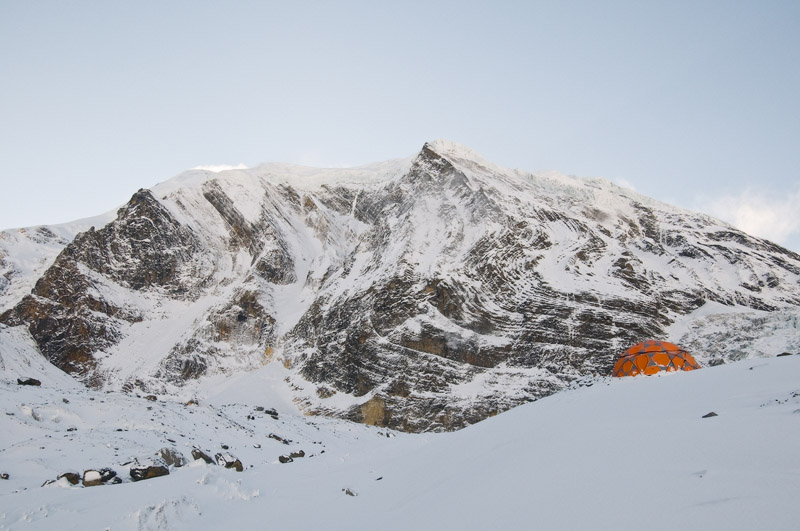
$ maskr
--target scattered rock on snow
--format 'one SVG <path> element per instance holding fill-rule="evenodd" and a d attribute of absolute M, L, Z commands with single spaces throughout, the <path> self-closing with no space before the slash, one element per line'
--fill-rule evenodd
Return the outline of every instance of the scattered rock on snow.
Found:
<path fill-rule="evenodd" d="M 300 458 L 305 457 L 305 452 L 302 450 L 298 450 L 300 451 L 292 452 L 290 453 L 289 457 L 293 459 L 296 458 Z"/>
<path fill-rule="evenodd" d="M 114 478 L 117 478 L 117 472 L 109 468 L 104 468 L 99 471 L 100 473 L 102 483 L 113 483 Z"/>
<path fill-rule="evenodd" d="M 712 411 L 702 416 L 702 418 L 709 418 L 718 416 L 718 414 L 717 413 Z"/>
<path fill-rule="evenodd" d="M 195 447 L 192 451 L 192 457 L 196 460 L 200 459 L 204 460 L 208 464 L 213 464 L 214 462 L 212 458 L 207 454 Z"/>
<path fill-rule="evenodd" d="M 791 356 L 793 354 L 788 352 L 784 352 L 779 354 L 778 353 L 777 357 Z"/>
<path fill-rule="evenodd" d="M 157 399 L 158 398 L 154 395 L 149 395 L 145 396 L 145 399 L 151 401 L 156 401 Z"/>
<path fill-rule="evenodd" d="M 293 462 L 293 458 L 289 456 L 285 455 L 281 455 L 278 459 L 279 459 L 280 463 L 288 463 Z"/>
<path fill-rule="evenodd" d="M 243 466 L 240 460 L 234 456 L 226 453 L 219 453 L 215 455 L 218 466 L 219 465 L 229 469 L 232 468 L 239 472 L 243 472 Z"/>
<path fill-rule="evenodd" d="M 28 378 L 22 379 L 18 378 L 17 380 L 17 384 L 19 385 L 36 386 L 41 386 L 41 381 L 38 380 L 33 378 Z"/>
<path fill-rule="evenodd" d="M 291 440 L 286 439 L 279 436 L 273 433 L 270 433 L 268 437 L 275 440 L 287 445 L 291 443 Z"/>
<path fill-rule="evenodd" d="M 80 483 L 81 478 L 79 474 L 74 472 L 67 472 L 61 474 L 57 476 L 57 480 L 58 479 L 66 478 L 69 483 L 73 485 L 76 485 Z"/>
<path fill-rule="evenodd" d="M 348 488 L 343 488 L 342 490 L 346 495 L 354 497 L 357 496 L 357 493 Z"/>
<path fill-rule="evenodd" d="M 187 461 L 183 454 L 178 451 L 171 448 L 164 447 L 158 451 L 156 455 L 161 458 L 164 462 L 166 466 L 182 467 Z"/>
<path fill-rule="evenodd" d="M 102 484 L 101 474 L 98 470 L 89 469 L 84 471 L 83 478 L 83 483 L 84 487 L 88 487 L 97 486 Z"/>
<path fill-rule="evenodd" d="M 117 475 L 115 470 L 108 468 L 103 468 L 99 470 L 89 469 L 84 471 L 83 476 L 83 486 L 88 487 L 109 484 L 116 484 L 121 483 L 121 479 Z M 72 473 L 66 473 L 58 476 L 58 479 L 65 478 L 71 483 L 74 484 L 68 475 Z"/>
<path fill-rule="evenodd" d="M 8 473 L 0 473 L 0 479 L 4 480 L 8 480 L 10 476 L 9 475 Z"/>
<path fill-rule="evenodd" d="M 169 475 L 169 471 L 167 467 L 160 465 L 139 465 L 130 467 L 130 475 L 133 480 L 136 481 L 144 480 L 162 476 Z"/>

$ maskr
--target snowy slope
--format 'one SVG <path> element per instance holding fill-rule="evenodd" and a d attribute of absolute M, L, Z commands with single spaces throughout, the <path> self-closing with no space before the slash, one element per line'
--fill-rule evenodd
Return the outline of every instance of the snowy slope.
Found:
<path fill-rule="evenodd" d="M 199 405 L 186 405 L 163 396 L 155 402 L 133 395 L 92 391 L 43 378 L 42 387 L 20 387 L 4 378 L 0 385 L 0 407 L 4 412 L 0 434 L 0 472 L 9 473 L 9 480 L 0 480 L 0 529 L 249 529 L 267 526 L 282 529 L 552 529 L 708 530 L 796 529 L 800 511 L 795 499 L 800 485 L 800 457 L 795 448 L 800 435 L 800 355 L 766 359 L 755 359 L 691 372 L 625 379 L 586 378 L 561 393 L 519 407 L 456 433 L 410 435 L 333 419 L 301 417 L 293 407 L 287 383 L 270 367 L 215 382 Z M 132 483 L 127 472 L 131 458 L 146 459 L 165 446 L 189 456 L 193 445 L 213 454 L 224 445 L 245 464 L 243 473 L 196 461 L 179 468 L 172 467 L 168 476 Z M 109 466 L 125 480 L 122 484 L 93 487 L 70 486 L 66 480 L 40 486 L 60 473 Z M 307 455 L 282 465 L 277 457 L 302 448 Z M 286 445 L 268 437 L 272 432 L 294 442 Z M 278 420 L 255 407 L 275 407 Z"/>

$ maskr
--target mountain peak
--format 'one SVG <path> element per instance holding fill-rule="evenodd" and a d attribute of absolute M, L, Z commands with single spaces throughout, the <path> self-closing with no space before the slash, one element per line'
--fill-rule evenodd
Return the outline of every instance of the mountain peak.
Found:
<path fill-rule="evenodd" d="M 0 316 L 2 324 L 27 326 L 38 349 L 61 367 L 78 372 L 86 383 L 110 388 L 190 396 L 212 379 L 274 363 L 292 389 L 292 399 L 306 411 L 411 431 L 458 429 L 525 401 L 552 394 L 582 376 L 608 373 L 620 350 L 645 338 L 667 339 L 686 348 L 701 363 L 717 363 L 759 350 L 747 337 L 786 337 L 779 349 L 796 352 L 800 344 L 790 332 L 800 307 L 800 257 L 707 218 L 625 192 L 604 181 L 588 181 L 565 176 L 539 176 L 494 165 L 469 148 L 448 140 L 427 142 L 416 157 L 352 168 L 317 169 L 280 163 L 214 173 L 198 170 L 156 188 L 152 195 L 140 191 L 109 225 L 79 236 L 36 271 L 39 278 L 24 285 L 36 289 Z M 21 247 L 18 255 L 0 260 L 0 292 L 24 294 L 16 275 L 29 260 Z"/>
<path fill-rule="evenodd" d="M 467 161 L 488 167 L 494 165 L 477 152 L 471 148 L 462 144 L 452 141 L 444 139 L 438 139 L 424 143 L 423 150 L 429 150 L 455 163 Z"/>

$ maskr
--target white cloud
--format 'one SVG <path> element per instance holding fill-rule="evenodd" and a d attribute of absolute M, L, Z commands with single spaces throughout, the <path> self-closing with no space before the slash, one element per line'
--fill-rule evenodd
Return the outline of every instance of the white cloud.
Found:
<path fill-rule="evenodd" d="M 241 169 L 248 169 L 247 165 L 241 163 L 237 165 L 205 165 L 197 166 L 191 169 L 198 170 L 203 170 L 215 172 L 219 172 L 223 171 Z"/>
<path fill-rule="evenodd" d="M 800 236 L 800 187 L 781 196 L 746 190 L 738 195 L 730 195 L 709 201 L 704 210 L 717 217 L 728 222 L 747 233 L 767 239 L 780 244 L 785 244 L 794 237 Z"/>

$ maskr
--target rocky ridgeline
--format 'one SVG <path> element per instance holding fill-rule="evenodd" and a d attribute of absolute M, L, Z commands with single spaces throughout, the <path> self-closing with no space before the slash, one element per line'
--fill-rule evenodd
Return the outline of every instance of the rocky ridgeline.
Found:
<path fill-rule="evenodd" d="M 295 400 L 306 411 L 409 431 L 458 429 L 521 403 L 553 393 L 584 375 L 607 374 L 620 350 L 645 338 L 665 338 L 669 326 L 710 302 L 769 312 L 800 306 L 800 256 L 707 217 L 670 207 L 602 181 L 528 174 L 496 167 L 463 147 L 437 141 L 424 147 L 414 160 L 331 174 L 324 184 L 304 183 L 302 170 L 268 165 L 243 172 L 197 173 L 135 195 L 110 224 L 79 234 L 37 281 L 31 293 L 0 317 L 2 324 L 26 326 L 42 353 L 54 364 L 94 387 L 167 393 L 194 379 L 282 362 Z M 733 342 L 713 353 L 720 361 L 739 355 L 741 349 Z"/>

